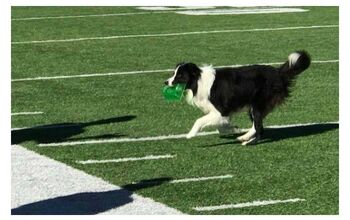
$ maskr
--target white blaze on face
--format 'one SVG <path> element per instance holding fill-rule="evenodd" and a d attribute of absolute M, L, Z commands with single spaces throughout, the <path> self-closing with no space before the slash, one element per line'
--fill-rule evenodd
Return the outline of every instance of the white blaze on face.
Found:
<path fill-rule="evenodd" d="M 180 65 L 175 69 L 174 74 L 172 77 L 167 80 L 168 84 L 168 86 L 173 86 L 173 84 L 172 84 L 176 76 L 178 70 L 181 65 Z"/>

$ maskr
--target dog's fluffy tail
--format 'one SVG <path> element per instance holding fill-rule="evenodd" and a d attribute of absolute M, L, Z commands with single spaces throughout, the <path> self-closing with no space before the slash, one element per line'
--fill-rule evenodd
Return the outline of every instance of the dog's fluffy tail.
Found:
<path fill-rule="evenodd" d="M 293 77 L 299 74 L 305 70 L 310 66 L 311 60 L 310 55 L 305 51 L 296 51 L 298 52 L 291 53 L 288 57 L 288 61 L 285 62 L 279 69 L 280 73 L 285 75 L 289 77 Z"/>

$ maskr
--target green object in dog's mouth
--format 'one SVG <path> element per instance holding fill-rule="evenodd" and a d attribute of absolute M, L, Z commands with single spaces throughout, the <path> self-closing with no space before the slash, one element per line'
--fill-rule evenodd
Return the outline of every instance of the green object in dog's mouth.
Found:
<path fill-rule="evenodd" d="M 168 101 L 181 101 L 183 94 L 185 90 L 186 84 L 180 84 L 182 83 L 171 86 L 167 86 L 163 87 L 163 94 L 164 98 Z"/>

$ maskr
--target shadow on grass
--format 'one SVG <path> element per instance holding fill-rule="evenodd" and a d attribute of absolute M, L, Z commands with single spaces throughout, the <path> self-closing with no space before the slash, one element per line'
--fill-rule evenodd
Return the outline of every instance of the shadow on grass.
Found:
<path fill-rule="evenodd" d="M 132 195 L 134 191 L 157 186 L 170 181 L 172 178 L 158 178 L 156 179 L 143 180 L 137 183 L 125 185 L 120 189 L 98 192 L 86 192 L 63 196 L 35 202 L 18 207 L 11 210 L 11 215 L 83 215 L 96 214 L 125 205 L 133 201 Z"/>
<path fill-rule="evenodd" d="M 254 145 L 265 143 L 274 142 L 275 142 L 280 140 L 301 137 L 305 137 L 318 134 L 321 134 L 325 132 L 339 128 L 339 124 L 337 123 L 331 123 L 325 124 L 319 123 L 321 124 L 304 125 L 298 126 L 294 126 L 282 128 L 265 128 L 263 134 L 262 139 L 258 141 L 258 143 Z M 231 135 L 229 136 L 223 136 L 220 138 L 227 139 L 231 139 L 231 141 L 227 142 L 210 145 L 202 146 L 203 147 L 212 147 L 224 145 L 235 144 L 240 143 L 239 141 L 235 140 L 236 136 Z"/>
<path fill-rule="evenodd" d="M 68 123 L 45 125 L 11 131 L 11 144 L 19 144 L 26 141 L 35 141 L 38 143 L 43 143 L 60 142 L 64 141 L 73 136 L 80 134 L 84 132 L 86 127 L 105 124 L 127 122 L 137 117 L 133 115 L 128 115 L 126 116 L 116 117 L 89 122 L 79 123 Z M 72 138 L 68 140 L 71 140 L 94 139 L 99 138 L 114 138 L 124 136 L 120 134 L 108 134 L 106 135 L 94 136 L 78 138 Z"/>

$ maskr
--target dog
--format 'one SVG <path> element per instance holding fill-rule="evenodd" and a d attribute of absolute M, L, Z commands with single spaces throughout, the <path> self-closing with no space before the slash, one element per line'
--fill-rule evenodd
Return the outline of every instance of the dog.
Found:
<path fill-rule="evenodd" d="M 199 131 L 208 126 L 217 126 L 220 133 L 231 128 L 230 121 L 230 116 L 234 113 L 248 106 L 248 113 L 252 122 L 252 127 L 244 134 L 237 138 L 243 145 L 254 144 L 261 138 L 263 131 L 263 119 L 277 106 L 283 103 L 290 93 L 290 89 L 298 75 L 304 71 L 310 66 L 311 60 L 310 55 L 305 51 L 297 51 L 288 55 L 288 60 L 279 67 L 275 67 L 268 65 L 254 65 L 235 67 L 214 68 L 211 66 L 204 66 L 200 67 L 193 63 L 180 63 L 176 65 L 173 76 L 165 81 L 165 85 L 172 86 L 179 83 L 185 83 L 185 98 L 188 103 L 199 108 L 206 115 L 196 120 L 186 138 L 193 138 Z"/>

